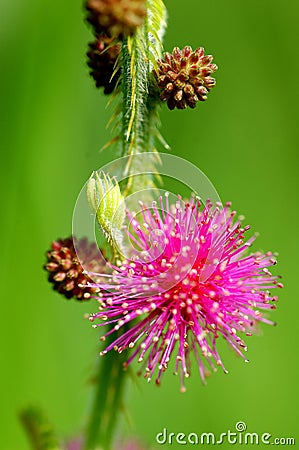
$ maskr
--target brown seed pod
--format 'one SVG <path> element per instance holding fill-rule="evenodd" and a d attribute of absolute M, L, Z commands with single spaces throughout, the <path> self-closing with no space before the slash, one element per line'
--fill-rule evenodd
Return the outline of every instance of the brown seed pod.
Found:
<path fill-rule="evenodd" d="M 87 20 L 93 27 L 96 34 L 104 33 L 112 37 L 123 38 L 121 37 L 132 35 L 138 26 L 142 25 L 146 12 L 146 0 L 87 0 L 86 4 L 86 8 L 88 12 Z"/>
<path fill-rule="evenodd" d="M 158 61 L 158 68 L 154 70 L 154 73 L 160 93 L 160 99 L 167 102 L 168 107 L 172 110 L 173 108 L 184 109 L 188 107 L 195 108 L 198 101 L 206 101 L 208 92 L 211 88 L 215 86 L 215 79 L 210 76 L 217 70 L 217 65 L 212 63 L 213 59 L 213 55 L 205 55 L 204 48 L 200 47 L 193 51 L 190 46 L 186 46 L 181 50 L 176 46 L 172 53 L 164 53 L 164 58 Z"/>
<path fill-rule="evenodd" d="M 114 43 L 114 39 L 110 38 L 105 35 L 102 36 L 98 36 L 95 41 L 89 43 L 89 49 L 87 53 L 88 61 L 87 63 L 90 69 L 90 75 L 94 78 L 97 88 L 104 87 L 104 94 L 110 94 L 114 89 L 120 76 L 120 70 L 115 71 L 115 66 L 120 50 L 120 43 Z"/>
<path fill-rule="evenodd" d="M 70 237 L 52 242 L 51 249 L 46 253 L 47 261 L 43 268 L 48 272 L 48 280 L 53 284 L 53 288 L 69 299 L 73 297 L 79 300 L 88 300 L 94 294 L 98 294 L 99 289 L 87 286 L 87 283 L 92 281 L 84 271 L 85 270 L 95 273 L 101 273 L 105 272 L 105 265 L 103 260 L 99 260 L 99 249 L 95 243 L 89 243 L 85 237 L 76 242 L 76 248 L 80 250 L 80 258 L 84 258 L 81 264 L 77 256 L 73 239 Z M 82 265 L 84 264 L 84 269 Z"/>

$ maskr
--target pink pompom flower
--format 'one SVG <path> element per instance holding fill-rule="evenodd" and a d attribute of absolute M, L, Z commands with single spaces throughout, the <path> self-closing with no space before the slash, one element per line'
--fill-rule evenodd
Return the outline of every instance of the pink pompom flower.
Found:
<path fill-rule="evenodd" d="M 250 336 L 255 330 L 258 322 L 274 324 L 261 313 L 275 308 L 276 296 L 271 296 L 269 289 L 283 286 L 267 268 L 277 263 L 272 253 L 249 253 L 248 250 L 256 236 L 244 240 L 244 234 L 249 230 L 249 226 L 242 227 L 241 220 L 235 218 L 236 212 L 231 210 L 229 202 L 224 206 L 207 201 L 203 208 L 198 198 L 191 198 L 190 202 L 185 202 L 179 197 L 175 205 L 170 205 L 167 193 L 164 201 L 161 196 L 158 204 L 154 202 L 151 208 L 143 205 L 141 209 L 142 221 L 128 213 L 130 224 L 126 232 L 134 246 L 131 256 L 119 267 L 115 267 L 112 275 L 106 275 L 103 282 L 89 285 L 99 288 L 99 311 L 89 317 L 95 328 L 109 324 L 110 328 L 101 340 L 115 333 L 115 338 L 100 355 L 105 354 L 113 349 L 120 353 L 127 349 L 133 350 L 125 365 L 136 359 L 145 366 L 142 370 L 149 381 L 156 372 L 156 383 L 159 384 L 171 358 L 176 358 L 175 372 L 180 374 L 181 390 L 185 391 L 185 378 L 189 377 L 191 370 L 190 354 L 194 354 L 201 378 L 204 382 L 209 369 L 213 371 L 219 366 L 227 372 L 217 349 L 217 340 L 222 336 L 238 355 L 247 361 L 244 355 L 247 349 L 241 335 Z"/>

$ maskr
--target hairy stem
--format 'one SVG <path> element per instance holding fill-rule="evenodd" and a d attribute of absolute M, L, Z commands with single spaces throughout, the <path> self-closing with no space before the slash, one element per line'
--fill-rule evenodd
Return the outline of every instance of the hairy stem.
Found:
<path fill-rule="evenodd" d="M 128 183 L 124 194 L 127 195 L 131 192 L 154 186 L 153 176 L 148 175 L 133 178 L 134 172 L 142 172 L 144 168 L 143 163 L 140 168 L 140 159 L 133 156 L 139 153 L 156 152 L 155 141 L 159 139 L 158 126 L 159 122 L 158 111 L 159 98 L 151 85 L 153 68 L 157 62 L 157 58 L 161 57 L 162 45 L 161 40 L 165 26 L 166 11 L 162 0 L 147 0 L 147 14 L 143 26 L 133 35 L 123 41 L 121 52 L 122 82 L 121 88 L 122 92 L 122 156 L 128 156 L 125 173 L 128 177 Z M 146 165 L 149 173 L 155 166 L 158 158 L 153 155 L 146 159 Z"/>
<path fill-rule="evenodd" d="M 134 191 L 154 186 L 153 177 L 149 174 L 151 167 L 155 166 L 155 156 L 147 161 L 147 173 L 138 177 L 131 176 L 137 172 L 143 173 L 144 164 L 140 162 L 140 158 L 134 159 L 135 154 L 155 151 L 155 140 L 157 136 L 158 108 L 157 96 L 151 90 L 151 72 L 161 54 L 162 45 L 161 41 L 165 26 L 166 11 L 162 0 L 147 0 L 147 14 L 143 26 L 136 30 L 135 34 L 126 38 L 122 41 L 120 62 L 122 75 L 121 88 L 121 102 L 119 110 L 121 111 L 121 156 L 129 156 L 126 171 L 128 181 L 124 194 L 125 196 Z M 117 416 L 121 406 L 125 375 L 122 368 L 125 357 L 115 352 L 109 352 L 98 364 L 97 384 L 90 416 L 87 427 L 85 443 L 85 450 L 94 450 L 98 448 L 110 450 L 117 423 Z M 109 335 L 106 342 L 107 347 L 115 339 Z"/>

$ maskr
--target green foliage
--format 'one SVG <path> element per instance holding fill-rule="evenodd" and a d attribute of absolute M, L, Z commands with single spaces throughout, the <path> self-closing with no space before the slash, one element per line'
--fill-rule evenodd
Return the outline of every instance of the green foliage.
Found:
<path fill-rule="evenodd" d="M 52 427 L 43 411 L 37 406 L 29 406 L 20 412 L 20 419 L 26 431 L 31 444 L 34 450 L 59 450 L 60 448 L 57 438 Z"/>

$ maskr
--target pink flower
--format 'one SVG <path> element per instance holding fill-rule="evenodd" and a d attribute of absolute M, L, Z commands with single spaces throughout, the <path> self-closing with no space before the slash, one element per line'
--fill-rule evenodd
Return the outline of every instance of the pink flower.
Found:
<path fill-rule="evenodd" d="M 101 352 L 101 356 L 114 349 L 120 353 L 129 348 L 132 352 L 125 365 L 130 364 L 136 357 L 144 366 L 145 376 L 149 381 L 157 372 L 156 383 L 160 384 L 162 374 L 167 368 L 171 357 L 175 354 L 176 362 L 175 374 L 179 372 L 181 381 L 181 390 L 185 391 L 184 378 L 189 377 L 191 370 L 190 353 L 194 353 L 202 380 L 204 382 L 208 367 L 214 371 L 218 365 L 227 373 L 217 349 L 217 341 L 220 336 L 246 361 L 244 354 L 247 348 L 239 334 L 251 335 L 258 322 L 274 324 L 263 316 L 260 310 L 274 309 L 277 298 L 270 295 L 269 289 L 282 286 L 267 268 L 277 263 L 271 252 L 247 254 L 255 236 L 244 242 L 244 234 L 250 226 L 242 227 L 240 220 L 234 221 L 235 211 L 231 212 L 229 203 L 223 208 L 219 203 L 214 207 L 209 200 L 202 209 L 198 199 L 191 199 L 188 204 L 180 199 L 170 207 L 167 194 L 164 202 L 160 197 L 159 208 L 154 201 L 152 208 L 142 206 L 142 220 L 137 220 L 128 212 L 131 226 L 126 233 L 134 244 L 131 260 L 125 261 L 121 267 L 114 267 L 114 275 L 106 275 L 106 282 L 90 285 L 101 289 L 99 296 L 100 311 L 90 316 L 90 320 L 103 319 L 93 327 L 110 324 L 110 329 L 102 339 L 115 332 L 115 341 Z"/>
<path fill-rule="evenodd" d="M 131 438 L 130 440 L 123 442 L 118 442 L 115 447 L 116 447 L 117 450 L 146 450 L 147 448 L 146 446 L 139 441 L 135 439 Z"/>
<path fill-rule="evenodd" d="M 82 437 L 81 437 L 70 440 L 66 445 L 66 450 L 83 450 L 84 446 L 84 442 Z"/>

